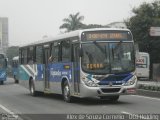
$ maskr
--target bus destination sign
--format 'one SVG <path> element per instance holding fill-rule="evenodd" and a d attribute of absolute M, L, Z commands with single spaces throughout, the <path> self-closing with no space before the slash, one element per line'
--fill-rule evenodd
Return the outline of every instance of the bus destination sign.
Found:
<path fill-rule="evenodd" d="M 84 40 L 127 40 L 128 38 L 128 32 L 118 32 L 106 33 L 108 32 L 104 33 L 105 32 L 101 33 L 103 32 L 98 32 L 94 33 L 85 33 L 85 37 Z"/>

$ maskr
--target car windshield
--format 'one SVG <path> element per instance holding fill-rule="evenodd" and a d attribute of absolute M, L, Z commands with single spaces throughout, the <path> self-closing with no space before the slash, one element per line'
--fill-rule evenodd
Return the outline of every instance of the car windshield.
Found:
<path fill-rule="evenodd" d="M 135 61 L 133 43 L 125 43 L 121 42 L 111 43 L 102 43 L 95 42 L 91 43 L 83 43 L 82 46 L 83 53 L 82 60 L 82 69 L 86 72 L 96 74 L 108 74 L 113 73 L 111 74 L 125 73 L 133 71 L 135 68 Z"/>

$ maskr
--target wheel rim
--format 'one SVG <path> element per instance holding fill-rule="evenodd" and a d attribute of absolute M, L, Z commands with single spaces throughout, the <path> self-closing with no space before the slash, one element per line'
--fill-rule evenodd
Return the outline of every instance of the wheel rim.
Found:
<path fill-rule="evenodd" d="M 67 101 L 69 98 L 69 86 L 67 84 L 64 88 L 64 96 Z"/>

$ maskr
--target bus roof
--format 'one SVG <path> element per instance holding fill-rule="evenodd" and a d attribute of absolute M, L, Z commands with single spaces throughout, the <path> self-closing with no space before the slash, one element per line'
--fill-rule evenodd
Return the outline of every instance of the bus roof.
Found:
<path fill-rule="evenodd" d="M 116 30 L 127 31 L 131 31 L 129 29 L 115 28 L 93 28 L 95 29 L 91 28 L 93 29 L 88 29 L 78 30 L 62 34 L 60 34 L 50 38 L 47 38 L 40 40 L 37 41 L 29 44 L 26 44 L 19 47 L 21 48 L 22 47 L 33 46 L 31 45 L 36 45 L 44 43 L 47 43 L 52 41 L 68 38 L 75 37 L 79 36 L 78 37 L 80 36 L 82 32 L 91 31 L 96 31 L 111 30 Z"/>

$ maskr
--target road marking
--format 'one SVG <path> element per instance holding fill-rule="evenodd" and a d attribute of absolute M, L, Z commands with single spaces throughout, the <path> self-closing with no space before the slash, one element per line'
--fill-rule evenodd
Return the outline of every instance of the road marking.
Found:
<path fill-rule="evenodd" d="M 133 96 L 139 97 L 146 98 L 154 100 L 159 100 L 160 102 L 160 99 L 158 98 L 154 98 L 145 96 L 135 95 L 130 95 Z"/>
<path fill-rule="evenodd" d="M 11 115 L 15 118 L 18 119 L 16 118 L 21 118 L 13 112 L 9 110 L 9 109 L 4 106 L 0 104 L 0 108 L 1 108 L 7 112 L 7 113 Z"/>
<path fill-rule="evenodd" d="M 0 108 L 1 108 L 6 111 L 6 112 L 10 114 L 14 114 L 14 113 L 2 105 L 0 103 Z"/>

